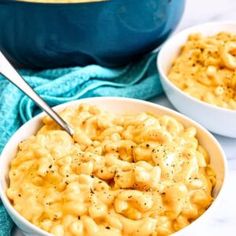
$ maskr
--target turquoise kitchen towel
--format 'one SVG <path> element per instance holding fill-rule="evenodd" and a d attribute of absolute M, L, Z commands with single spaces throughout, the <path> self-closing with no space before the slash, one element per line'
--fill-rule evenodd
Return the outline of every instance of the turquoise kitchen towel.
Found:
<path fill-rule="evenodd" d="M 62 103 L 81 98 L 100 96 L 117 96 L 137 98 L 147 100 L 163 92 L 156 68 L 156 54 L 152 53 L 136 63 L 128 65 L 122 68 L 114 69 L 110 69 L 95 65 L 91 65 L 84 67 L 63 68 L 57 69 L 39 71 L 21 70 L 20 73 L 24 78 L 45 100 L 51 107 Z M 8 140 L 17 129 L 25 122 L 30 119 L 40 111 L 36 105 L 13 85 L 0 76 L 0 153 Z M 13 227 L 12 223 L 0 201 L 0 236 L 9 236 Z"/>

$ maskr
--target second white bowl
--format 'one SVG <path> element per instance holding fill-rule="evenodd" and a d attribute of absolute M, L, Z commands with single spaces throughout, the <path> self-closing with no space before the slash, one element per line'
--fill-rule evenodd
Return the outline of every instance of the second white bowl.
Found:
<path fill-rule="evenodd" d="M 236 34 L 236 22 L 214 22 L 195 26 L 184 30 L 171 37 L 163 46 L 160 51 L 158 56 L 157 63 L 158 68 L 162 85 L 167 96 L 170 101 L 178 110 L 192 118 L 200 123 L 212 132 L 229 137 L 236 138 L 236 111 L 222 108 L 201 101 L 185 93 L 172 83 L 168 78 L 168 72 L 175 58 L 178 56 L 181 46 L 185 44 L 189 35 L 193 33 L 200 33 L 205 36 L 215 35 L 220 32 L 230 32 Z"/>

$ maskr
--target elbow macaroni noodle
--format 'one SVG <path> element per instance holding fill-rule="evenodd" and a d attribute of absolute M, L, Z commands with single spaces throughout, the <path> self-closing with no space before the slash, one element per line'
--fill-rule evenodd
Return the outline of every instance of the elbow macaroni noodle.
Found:
<path fill-rule="evenodd" d="M 222 32 L 214 36 L 204 37 L 199 34 L 194 34 L 190 35 L 185 45 L 183 46 L 179 55 L 174 62 L 169 72 L 168 76 L 171 81 L 182 90 L 188 94 L 198 99 L 214 105 L 229 109 L 236 110 L 236 35 Z"/>
<path fill-rule="evenodd" d="M 212 190 L 215 184 L 215 175 L 209 164 L 209 157 L 206 151 L 198 142 L 195 127 L 186 128 L 174 118 L 166 115 L 154 116 L 147 113 L 142 113 L 135 115 L 120 115 L 112 114 L 89 105 L 83 104 L 76 108 L 67 108 L 61 114 L 64 119 L 69 122 L 76 132 L 74 139 L 64 132 L 48 117 L 43 118 L 44 125 L 35 136 L 32 136 L 20 143 L 16 157 L 12 160 L 9 174 L 10 184 L 7 194 L 15 209 L 24 217 L 37 226 L 57 236 L 77 236 L 81 235 L 92 236 L 125 236 L 168 235 L 188 225 L 203 213 L 213 201 Z M 25 207 L 25 202 L 32 207 Z"/>

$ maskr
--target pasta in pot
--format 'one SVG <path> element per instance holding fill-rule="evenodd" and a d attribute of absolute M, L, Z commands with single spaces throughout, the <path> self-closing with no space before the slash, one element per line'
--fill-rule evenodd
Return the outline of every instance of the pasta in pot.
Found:
<path fill-rule="evenodd" d="M 179 55 L 174 62 L 169 72 L 168 76 L 171 81 L 182 90 L 188 94 L 202 101 L 224 108 L 236 110 L 236 35 L 228 33 L 222 32 L 213 36 L 205 37 L 200 34 L 194 34 L 190 35 L 187 41 L 181 50 Z"/>
<path fill-rule="evenodd" d="M 88 236 L 125 235 L 143 236 L 148 235 L 168 235 L 188 225 L 203 213 L 213 201 L 212 190 L 215 184 L 215 175 L 209 164 L 209 157 L 206 151 L 198 142 L 196 129 L 192 127 L 185 128 L 182 124 L 175 119 L 167 115 L 156 116 L 146 113 L 131 115 L 115 115 L 86 104 L 83 104 L 76 108 L 68 108 L 61 112 L 61 116 L 74 127 L 75 133 L 74 139 L 64 132 L 48 117 L 43 118 L 44 125 L 35 136 L 32 136 L 20 143 L 16 157 L 12 160 L 9 174 L 10 182 L 7 194 L 15 209 L 24 217 L 37 226 L 57 236 L 63 236 L 84 235 Z M 25 201 L 34 208 L 25 208 Z"/>

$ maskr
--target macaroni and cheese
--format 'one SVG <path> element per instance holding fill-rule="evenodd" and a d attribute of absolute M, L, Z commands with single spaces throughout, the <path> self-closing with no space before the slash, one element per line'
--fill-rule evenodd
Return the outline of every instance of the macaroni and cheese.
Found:
<path fill-rule="evenodd" d="M 202 214 L 213 201 L 212 190 L 215 184 L 215 175 L 209 164 L 210 160 L 207 152 L 198 142 L 196 129 L 192 127 L 185 127 L 173 117 L 166 115 L 155 116 L 148 113 L 129 115 L 112 114 L 87 104 L 83 104 L 76 108 L 67 108 L 59 114 L 74 128 L 76 134 L 73 138 L 63 131 L 48 116 L 43 119 L 44 125 L 36 134 L 21 142 L 16 157 L 12 160 L 9 174 L 10 182 L 7 194 L 15 209 L 24 217 L 37 226 L 57 236 L 77 236 L 81 235 L 92 236 L 125 236 L 168 235 L 188 225 Z"/>
<path fill-rule="evenodd" d="M 236 110 L 236 35 L 222 32 L 214 36 L 205 37 L 200 34 L 194 34 L 190 35 L 185 45 L 183 46 L 179 55 L 174 62 L 169 72 L 168 76 L 171 81 L 182 90 L 188 94 L 198 99 L 220 107 Z"/>

